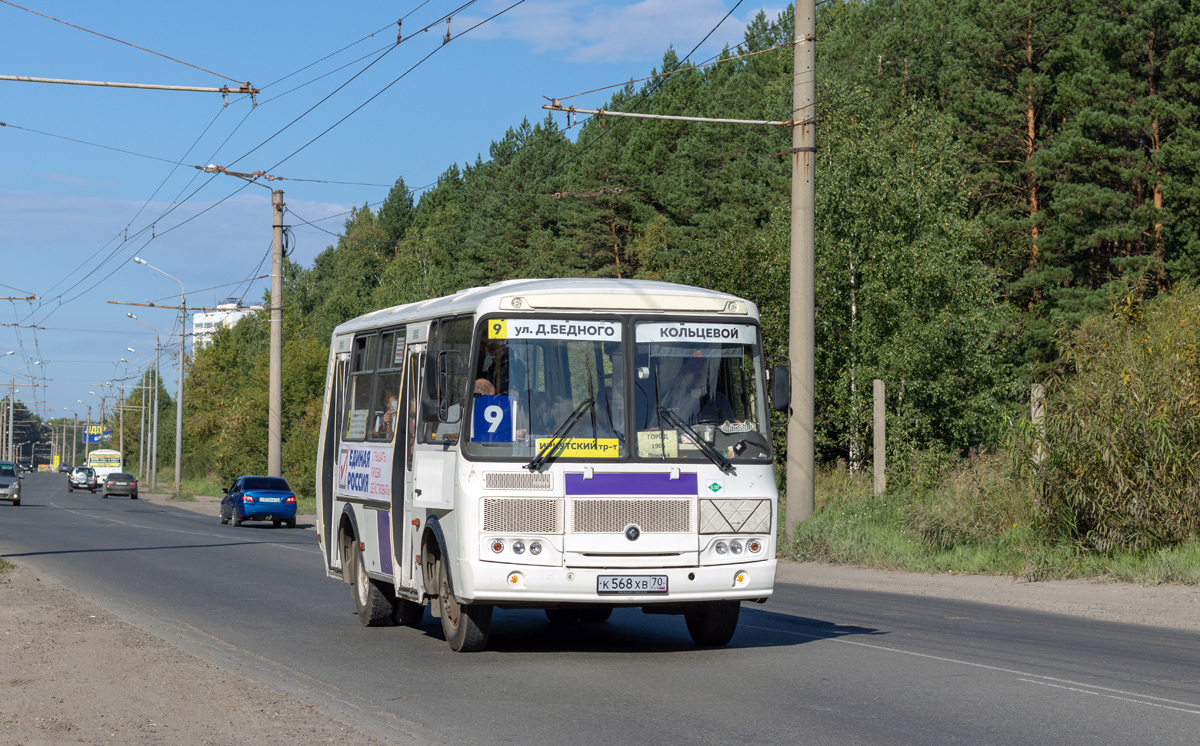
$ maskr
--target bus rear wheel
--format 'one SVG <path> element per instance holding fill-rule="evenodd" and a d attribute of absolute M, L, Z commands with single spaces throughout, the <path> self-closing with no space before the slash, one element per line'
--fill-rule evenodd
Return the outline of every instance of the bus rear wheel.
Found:
<path fill-rule="evenodd" d="M 740 601 L 714 601 L 712 602 L 700 602 L 689 605 L 684 615 L 687 628 L 695 644 L 702 646 L 724 646 L 730 641 L 736 629 L 740 614 Z"/>
<path fill-rule="evenodd" d="M 436 565 L 437 583 L 441 615 L 440 619 L 443 633 L 452 650 L 459 652 L 473 652 L 481 650 L 485 647 L 490 631 L 493 607 L 489 605 L 473 604 L 462 604 L 455 599 L 450 586 L 449 577 L 443 561 L 439 558 Z"/>
<path fill-rule="evenodd" d="M 361 625 L 370 627 L 385 626 L 391 622 L 392 605 L 389 599 L 366 573 L 362 552 L 356 545 L 354 549 L 352 593 Z"/>

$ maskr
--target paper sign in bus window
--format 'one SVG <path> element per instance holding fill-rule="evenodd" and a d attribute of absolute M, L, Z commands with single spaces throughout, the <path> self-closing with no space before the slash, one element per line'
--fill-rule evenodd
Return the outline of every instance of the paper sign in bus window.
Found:
<path fill-rule="evenodd" d="M 548 438 L 537 438 L 536 443 L 537 452 L 541 453 L 544 449 L 549 448 L 548 455 L 553 457 L 578 458 L 618 458 L 620 454 L 620 447 L 619 440 L 615 438 L 563 438 L 555 440 Z"/>
<path fill-rule="evenodd" d="M 513 416 L 515 409 L 513 397 L 501 395 L 479 395 L 474 399 L 472 425 L 472 442 L 512 442 L 514 438 Z"/>

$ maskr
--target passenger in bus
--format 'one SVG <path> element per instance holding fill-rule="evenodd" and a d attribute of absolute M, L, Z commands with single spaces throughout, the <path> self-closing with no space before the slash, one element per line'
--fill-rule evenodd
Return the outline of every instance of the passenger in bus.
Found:
<path fill-rule="evenodd" d="M 390 439 L 394 433 L 395 429 L 395 421 L 398 410 L 398 399 L 395 393 L 386 389 L 384 398 L 385 406 L 382 416 L 378 419 L 373 436 Z"/>
<path fill-rule="evenodd" d="M 435 429 L 433 438 L 437 440 L 456 440 L 461 426 L 461 407 L 458 403 L 450 405 L 447 411 L 447 422 L 439 423 Z M 495 389 L 492 383 L 486 378 L 479 378 L 475 380 L 474 395 L 495 395 Z"/>

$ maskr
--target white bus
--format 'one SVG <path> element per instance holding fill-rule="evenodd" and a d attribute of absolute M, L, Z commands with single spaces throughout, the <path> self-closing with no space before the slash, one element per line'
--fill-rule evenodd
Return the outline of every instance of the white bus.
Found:
<path fill-rule="evenodd" d="M 639 607 L 648 614 L 682 614 L 696 644 L 725 645 L 736 629 L 741 601 L 763 602 L 772 595 L 776 564 L 777 493 L 772 458 L 770 411 L 788 408 L 787 367 L 777 366 L 768 380 L 756 305 L 728 294 L 660 282 L 595 279 L 512 280 L 367 314 L 338 326 L 332 336 L 316 471 L 319 539 L 327 574 L 349 584 L 363 625 L 419 625 L 427 603 L 454 651 L 482 650 L 489 635 L 493 609 L 544 609 L 551 622 L 604 622 L 616 607 Z"/>
<path fill-rule="evenodd" d="M 118 450 L 102 449 L 96 449 L 87 454 L 85 465 L 94 468 L 97 484 L 101 484 L 109 474 L 122 471 L 122 455 Z"/>

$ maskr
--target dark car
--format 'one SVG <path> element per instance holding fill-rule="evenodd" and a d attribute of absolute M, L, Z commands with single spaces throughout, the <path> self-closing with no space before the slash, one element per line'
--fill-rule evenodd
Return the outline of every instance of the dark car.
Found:
<path fill-rule="evenodd" d="M 9 500 L 15 506 L 20 506 L 21 490 L 21 482 L 18 465 L 12 462 L 0 462 L 0 500 Z"/>
<path fill-rule="evenodd" d="M 75 489 L 88 490 L 93 493 L 97 490 L 97 482 L 94 469 L 91 467 L 81 466 L 83 467 L 75 467 L 70 473 L 68 477 L 68 484 L 69 492 L 73 492 Z"/>
<path fill-rule="evenodd" d="M 224 524 L 232 520 L 234 527 L 247 520 L 264 521 L 270 520 L 276 528 L 284 522 L 290 529 L 296 526 L 296 498 L 287 481 L 280 477 L 252 476 L 237 477 L 230 488 L 222 488 L 223 494 L 220 511 L 220 522 Z"/>
<path fill-rule="evenodd" d="M 70 473 L 73 468 L 71 464 L 67 463 L 62 463 L 57 470 L 61 473 Z"/>
<path fill-rule="evenodd" d="M 138 486 L 136 478 L 132 474 L 121 472 L 112 472 L 104 479 L 102 492 L 104 499 L 112 495 L 126 495 L 135 500 L 138 499 Z"/>

